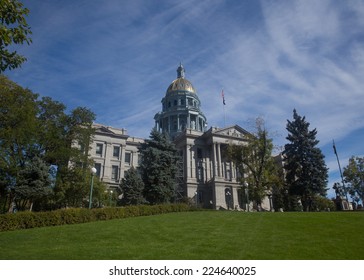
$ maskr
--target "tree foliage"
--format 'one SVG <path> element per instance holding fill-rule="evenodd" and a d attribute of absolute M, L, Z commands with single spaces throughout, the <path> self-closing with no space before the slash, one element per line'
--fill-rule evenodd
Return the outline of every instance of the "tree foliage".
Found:
<path fill-rule="evenodd" d="M 16 184 L 12 191 L 14 197 L 14 201 L 17 205 L 17 209 L 21 210 L 25 210 L 26 205 L 30 204 L 32 209 L 33 202 L 38 202 L 43 199 L 48 197 L 53 194 L 52 183 L 52 179 L 50 175 L 50 166 L 46 164 L 43 160 L 36 156 L 26 163 L 25 167 L 19 171 L 18 179 Z"/>
<path fill-rule="evenodd" d="M 324 160 L 324 156 L 321 151 L 317 146 L 319 142 L 316 138 L 317 133 L 317 129 L 309 130 L 309 124 L 304 117 L 299 116 L 295 109 L 293 112 L 293 121 L 288 121 L 287 125 L 288 135 L 286 138 L 289 142 L 285 147 L 284 153 L 285 161 L 284 167 L 286 171 L 286 181 L 290 195 L 298 196 L 301 200 L 305 211 L 309 210 L 312 200 L 315 195 L 325 196 L 327 190 L 328 170 Z"/>
<path fill-rule="evenodd" d="M 241 145 L 230 145 L 228 148 L 228 157 L 234 162 L 242 176 L 240 178 L 243 188 L 248 187 L 249 193 L 249 200 L 255 201 L 258 205 L 261 203 L 263 198 L 267 195 L 267 191 L 272 191 L 280 186 L 282 182 L 278 166 L 272 156 L 273 146 L 273 141 L 270 137 L 264 125 L 264 120 L 261 118 L 257 118 L 255 123 L 256 131 L 253 133 L 246 135 L 247 142 Z"/>
<path fill-rule="evenodd" d="M 88 148 L 94 131 L 91 126 L 95 116 L 90 110 L 81 107 L 74 109 L 69 115 L 65 111 L 66 107 L 62 103 L 55 101 L 48 97 L 41 98 L 27 89 L 22 88 L 0 74 L 0 191 L 0 201 L 5 201 L 5 197 L 14 191 L 15 187 L 19 188 L 19 180 L 21 180 L 21 171 L 33 164 L 32 159 L 37 157 L 49 167 L 54 166 L 57 170 L 57 192 L 65 179 L 61 177 L 69 178 L 70 168 L 79 167 L 83 173 L 81 177 L 75 176 L 81 181 L 85 181 L 90 165 Z M 69 166 L 70 161 L 74 162 L 74 166 Z M 28 201 L 34 200 L 29 194 Z M 11 202 L 7 198 L 6 203 Z M 26 200 L 23 195 L 22 200 Z"/>
<path fill-rule="evenodd" d="M 22 88 L 9 80 L 3 76 L 0 76 L 0 164 L 0 177 L 1 175 L 0 195 L 4 195 L 6 187 L 14 187 L 16 184 L 16 178 L 21 170 L 25 165 L 36 153 L 37 147 L 36 143 L 37 135 L 37 122 L 36 118 L 37 110 L 36 102 L 37 96 L 30 91 Z"/>
<path fill-rule="evenodd" d="M 156 204 L 170 202 L 175 198 L 176 177 L 177 169 L 177 152 L 173 143 L 169 140 L 168 136 L 159 132 L 155 129 L 153 129 L 150 135 L 150 139 L 148 139 L 140 146 L 139 150 L 142 158 L 140 166 L 141 175 L 145 186 L 144 191 L 144 195 L 147 201 L 152 204 Z"/>
<path fill-rule="evenodd" d="M 349 192 L 352 198 L 358 202 L 358 197 L 363 203 L 364 201 L 364 157 L 358 157 L 352 156 L 349 160 L 349 164 L 345 167 L 344 168 L 343 174 L 345 182 L 349 184 Z"/>
<path fill-rule="evenodd" d="M 123 205 L 135 205 L 144 204 L 146 201 L 143 195 L 144 189 L 144 184 L 137 170 L 133 167 L 132 167 L 127 171 L 126 171 L 120 185 L 122 192 L 123 197 L 121 201 L 122 206 Z"/>
<path fill-rule="evenodd" d="M 11 51 L 9 47 L 13 44 L 21 44 L 26 43 L 29 45 L 32 41 L 30 36 L 32 32 L 25 18 L 28 15 L 29 11 L 22 3 L 16 0 L 0 0 L 0 19 L 1 23 L 0 28 L 0 73 L 7 69 L 11 69 L 18 68 L 26 59 L 24 56 L 20 55 L 15 51 Z"/>

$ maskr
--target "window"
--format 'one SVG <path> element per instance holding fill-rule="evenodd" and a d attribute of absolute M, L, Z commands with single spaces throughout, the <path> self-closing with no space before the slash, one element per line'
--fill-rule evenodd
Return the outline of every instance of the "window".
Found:
<path fill-rule="evenodd" d="M 177 100 L 174 100 L 174 106 L 177 106 Z"/>
<path fill-rule="evenodd" d="M 119 158 L 120 152 L 120 147 L 118 146 L 114 146 L 113 149 L 113 157 Z"/>
<path fill-rule="evenodd" d="M 96 144 L 96 155 L 102 156 L 103 150 L 103 144 Z"/>
<path fill-rule="evenodd" d="M 101 163 L 95 163 L 96 172 L 96 176 L 100 178 L 101 176 Z"/>
<path fill-rule="evenodd" d="M 112 166 L 112 170 L 111 179 L 114 180 L 118 180 L 118 168 L 119 170 L 118 166 L 114 165 Z"/>
<path fill-rule="evenodd" d="M 204 172 L 203 165 L 202 161 L 200 161 L 198 162 L 197 173 L 197 181 L 199 182 L 203 182 L 204 180 L 204 174 L 203 174 Z"/>
<path fill-rule="evenodd" d="M 130 165 L 131 161 L 131 153 L 130 152 L 126 152 L 125 155 L 125 163 L 126 163 Z"/>

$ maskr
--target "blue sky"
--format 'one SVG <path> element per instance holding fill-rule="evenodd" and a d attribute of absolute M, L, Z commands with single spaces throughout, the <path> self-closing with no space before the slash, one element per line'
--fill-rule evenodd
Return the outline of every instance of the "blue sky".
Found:
<path fill-rule="evenodd" d="M 226 125 L 237 124 L 251 130 L 251 120 L 259 116 L 265 119 L 267 128 L 271 131 L 276 145 L 281 146 L 285 144 L 287 118 L 291 121 L 294 108 L 311 123 L 310 128 L 318 130 L 318 139 L 330 171 L 329 188 L 340 179 L 337 162 L 331 145 L 334 138 L 342 166 L 347 165 L 350 155 L 364 156 L 364 1 L 345 1 L 313 0 L 291 1 L 261 1 L 185 0 L 181 1 L 143 0 L 44 0 L 32 1 L 22 0 L 31 11 L 27 21 L 31 25 L 33 44 L 16 48 L 29 59 L 22 68 L 5 73 L 9 78 L 43 96 L 49 96 L 67 105 L 68 110 L 83 105 L 96 113 L 98 123 L 127 129 L 130 136 L 148 137 L 154 123 L 153 117 L 161 108 L 161 100 L 168 86 L 176 77 L 176 69 L 181 61 L 186 70 L 186 76 L 197 90 L 209 126 L 224 127 L 224 116 L 221 93 L 223 87 L 226 101 Z M 329 197 L 334 195 L 330 189 Z"/>

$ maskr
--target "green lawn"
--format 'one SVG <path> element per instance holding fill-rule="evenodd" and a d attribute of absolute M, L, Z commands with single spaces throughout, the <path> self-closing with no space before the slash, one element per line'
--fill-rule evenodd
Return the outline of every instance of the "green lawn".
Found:
<path fill-rule="evenodd" d="M 156 259 L 182 260 L 197 259 L 280 259 L 284 260 L 295 259 L 306 259 L 310 260 L 325 259 L 364 259 L 364 212 L 287 213 L 251 213 L 220 211 L 173 213 L 155 216 L 140 217 L 117 220 L 105 221 L 74 225 L 52 227 L 6 232 L 0 232 L 0 259 L 48 259 L 52 260 L 75 259 L 133 259 L 137 260 Z"/>

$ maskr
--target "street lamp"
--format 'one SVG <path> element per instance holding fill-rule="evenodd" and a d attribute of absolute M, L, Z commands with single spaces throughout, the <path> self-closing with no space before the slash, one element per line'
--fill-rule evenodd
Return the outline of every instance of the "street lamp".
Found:
<path fill-rule="evenodd" d="M 109 205 L 111 208 L 111 197 L 112 199 L 113 190 L 110 190 L 109 195 Z"/>
<path fill-rule="evenodd" d="M 93 183 L 94 175 L 96 174 L 97 170 L 95 167 L 92 167 L 91 170 L 91 185 L 90 190 L 89 205 L 89 209 L 93 208 L 92 207 L 92 197 L 93 187 Z"/>
<path fill-rule="evenodd" d="M 249 192 L 248 183 L 245 182 L 244 184 L 245 188 L 245 192 L 247 200 L 247 207 L 246 205 L 247 209 L 247 212 L 249 212 Z"/>

